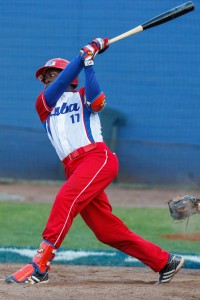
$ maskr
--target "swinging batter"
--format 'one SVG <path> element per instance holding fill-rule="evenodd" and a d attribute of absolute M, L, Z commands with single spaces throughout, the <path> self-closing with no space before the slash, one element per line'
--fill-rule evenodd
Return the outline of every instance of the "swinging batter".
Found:
<path fill-rule="evenodd" d="M 111 183 L 118 173 L 118 160 L 116 155 L 112 153 L 103 141 L 99 113 L 105 107 L 105 96 L 98 83 L 93 66 L 95 55 L 108 49 L 108 38 L 103 39 L 97 38 L 83 48 L 78 56 L 70 62 L 60 58 L 51 59 L 41 68 L 36 72 L 36 76 L 44 85 L 44 90 L 38 97 L 36 104 L 36 110 L 50 140 L 63 164 L 66 175 L 66 181 L 58 192 L 42 235 L 43 239 L 37 252 L 30 263 L 6 278 L 6 283 L 29 283 L 33 284 L 48 282 L 50 262 L 54 259 L 57 250 L 61 245 L 70 228 L 75 217 L 79 214 L 100 241 L 140 260 L 154 271 L 160 274 L 158 283 L 170 282 L 173 277 L 183 265 L 184 261 L 182 257 L 171 254 L 134 233 L 117 217 L 113 215 L 111 206 L 104 190 Z M 82 70 L 85 74 L 85 86 L 76 91 L 78 84 L 78 75 Z"/>

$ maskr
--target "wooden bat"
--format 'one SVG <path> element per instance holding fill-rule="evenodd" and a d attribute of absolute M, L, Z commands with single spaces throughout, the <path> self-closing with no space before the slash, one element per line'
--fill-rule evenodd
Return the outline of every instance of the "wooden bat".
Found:
<path fill-rule="evenodd" d="M 194 5 L 192 1 L 190 1 L 188 2 L 183 4 L 167 11 L 159 15 L 152 19 L 151 19 L 143 24 L 136 27 L 128 31 L 109 40 L 109 45 L 120 40 L 129 36 L 140 32 L 159 25 L 164 23 L 181 16 L 189 12 L 194 10 Z"/>

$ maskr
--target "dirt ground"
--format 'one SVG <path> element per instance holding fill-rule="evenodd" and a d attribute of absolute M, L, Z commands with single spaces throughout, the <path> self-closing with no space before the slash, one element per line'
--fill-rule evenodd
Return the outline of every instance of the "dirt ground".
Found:
<path fill-rule="evenodd" d="M 154 285 L 159 275 L 148 268 L 124 267 L 66 266 L 62 266 L 53 264 L 50 273 L 50 280 L 48 284 L 43 284 L 31 286 L 23 285 L 9 285 L 4 282 L 4 278 L 15 271 L 23 265 L 17 264 L 0 264 L 1 273 L 0 280 L 0 299 L 16 300 L 21 299 L 40 299 L 45 298 L 61 300 L 75 300 L 79 299 L 84 300 L 112 300 L 147 299 L 158 300 L 200 299 L 199 290 L 200 270 L 196 270 L 182 269 L 174 278 L 170 284 L 164 285 Z M 136 188 L 138 189 L 123 188 L 118 185 L 113 185 L 106 190 L 112 206 L 139 207 L 145 206 L 150 207 L 166 207 L 166 202 L 173 197 L 185 194 L 199 195 L 199 190 L 184 189 L 178 188 L 164 188 L 160 189 L 154 188 Z M 0 200 L 6 199 L 10 201 L 48 202 L 52 203 L 61 183 L 43 182 L 44 183 L 32 182 L 2 182 L 0 185 Z"/>

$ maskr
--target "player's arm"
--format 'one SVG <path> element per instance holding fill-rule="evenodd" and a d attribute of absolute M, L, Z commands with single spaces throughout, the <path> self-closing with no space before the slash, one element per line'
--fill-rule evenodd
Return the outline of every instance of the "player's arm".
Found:
<path fill-rule="evenodd" d="M 36 109 L 39 115 L 42 122 L 44 122 L 47 117 L 55 105 L 58 100 L 82 70 L 84 65 L 88 65 L 88 61 L 93 60 L 96 54 L 105 51 L 108 46 L 108 38 L 104 39 L 96 39 L 92 41 L 92 43 L 87 45 L 81 50 L 80 55 L 73 59 L 67 66 L 43 93 L 40 94 L 36 102 Z M 96 93 L 97 101 L 95 102 L 95 98 L 92 97 L 95 93 L 91 92 L 88 97 L 89 101 L 93 102 L 97 103 L 96 105 L 94 104 L 92 109 L 96 111 L 102 110 L 97 106 L 100 98 L 100 102 L 105 97 L 101 94 Z M 92 56 L 91 53 L 91 48 L 92 50 Z M 101 108 L 101 103 L 100 106 Z"/>
<path fill-rule="evenodd" d="M 69 63 L 67 67 L 63 70 L 52 84 L 48 86 L 49 87 L 45 90 L 44 95 L 46 102 L 49 107 L 54 107 L 56 103 L 61 96 L 66 90 L 81 71 L 83 69 L 83 65 L 87 65 L 86 61 L 87 62 L 95 57 L 96 54 L 101 52 L 105 50 L 108 46 L 108 38 L 103 39 L 99 38 L 98 38 L 94 40 L 89 44 L 83 48 L 80 54 Z M 92 56 L 90 55 L 91 53 L 92 51 Z"/>
<path fill-rule="evenodd" d="M 56 103 L 58 100 L 70 85 L 72 81 L 76 78 L 83 68 L 83 64 L 82 57 L 79 55 L 70 62 L 67 66 L 59 75 L 55 80 L 56 81 L 52 82 L 44 92 L 44 97 L 46 101 L 47 106 L 50 108 L 54 107 Z"/>
<path fill-rule="evenodd" d="M 96 54 L 104 52 L 108 47 L 108 38 L 96 38 L 89 44 L 84 47 L 81 51 L 84 64 L 85 68 L 84 67 L 85 75 L 85 87 L 86 103 L 85 103 L 88 109 L 93 112 L 98 112 L 102 110 L 104 108 L 105 104 L 105 96 L 103 92 L 101 90 L 99 86 L 98 82 L 96 78 L 95 72 L 92 66 L 94 65 L 94 59 L 96 55 Z"/>
<path fill-rule="evenodd" d="M 88 66 L 84 68 L 85 76 L 85 91 L 86 101 L 86 105 L 88 108 L 90 110 L 94 112 L 98 112 L 102 110 L 104 107 L 106 103 L 105 100 L 105 96 L 103 92 L 101 90 L 98 82 L 96 76 L 93 66 Z"/>

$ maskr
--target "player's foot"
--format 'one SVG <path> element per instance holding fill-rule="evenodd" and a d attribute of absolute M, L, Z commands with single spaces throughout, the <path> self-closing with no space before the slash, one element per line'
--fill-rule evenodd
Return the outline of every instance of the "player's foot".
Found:
<path fill-rule="evenodd" d="M 184 264 L 184 260 L 183 257 L 175 255 L 170 255 L 169 259 L 167 263 L 163 269 L 159 272 L 160 276 L 158 281 L 157 284 L 169 283 L 172 279 L 175 274 L 182 268 Z"/>
<path fill-rule="evenodd" d="M 48 269 L 44 272 L 43 273 L 39 272 L 37 265 L 33 264 L 28 264 L 21 269 L 17 271 L 11 275 L 6 278 L 5 281 L 7 283 L 23 283 L 28 284 L 47 283 L 48 281 Z"/>

